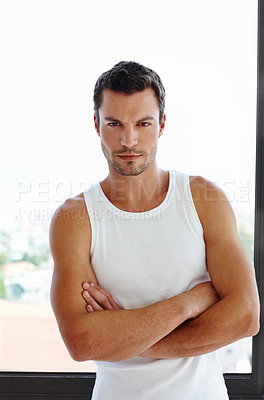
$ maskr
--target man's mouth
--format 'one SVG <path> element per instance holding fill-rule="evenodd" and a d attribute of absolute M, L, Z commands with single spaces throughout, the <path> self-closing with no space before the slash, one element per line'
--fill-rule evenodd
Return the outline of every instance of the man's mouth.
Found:
<path fill-rule="evenodd" d="M 137 155 L 127 154 L 121 154 L 119 155 L 118 156 L 118 157 L 125 161 L 134 161 L 138 159 L 140 156 L 141 158 L 141 154 Z"/>

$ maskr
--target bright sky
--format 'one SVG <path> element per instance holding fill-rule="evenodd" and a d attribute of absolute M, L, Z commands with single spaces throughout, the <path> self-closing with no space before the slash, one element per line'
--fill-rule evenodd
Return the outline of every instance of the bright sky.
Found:
<path fill-rule="evenodd" d="M 0 164 L 0 184 L 1 192 L 0 227 L 13 223 L 18 211 L 42 207 L 50 210 L 55 208 L 70 195 L 75 195 L 91 184 L 104 178 L 107 173 L 107 165 L 101 153 L 100 143 L 93 126 L 93 105 L 92 100 L 94 84 L 99 75 L 120 60 L 136 60 L 157 71 L 161 77 L 167 92 L 166 103 L 167 124 L 165 132 L 160 141 L 158 160 L 160 167 L 199 174 L 223 184 L 232 198 L 238 199 L 245 186 L 249 189 L 249 201 L 242 201 L 243 207 L 253 203 L 254 186 L 257 49 L 257 0 L 162 0 L 135 0 L 129 4 L 120 0 L 80 1 L 56 0 L 2 0 L 0 4 L 0 52 L 1 56 L 0 75 L 0 103 L 1 111 L 0 126 L 2 141 Z"/>

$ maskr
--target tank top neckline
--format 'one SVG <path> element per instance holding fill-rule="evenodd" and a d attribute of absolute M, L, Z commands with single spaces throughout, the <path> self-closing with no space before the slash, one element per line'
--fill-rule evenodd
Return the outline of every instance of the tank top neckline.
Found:
<path fill-rule="evenodd" d="M 110 210 L 113 212 L 113 211 L 120 216 L 120 215 L 130 217 L 130 218 L 140 216 L 152 216 L 158 214 L 165 209 L 168 205 L 170 201 L 171 197 L 172 189 L 174 185 L 174 171 L 168 170 L 169 174 L 169 185 L 168 190 L 164 199 L 159 205 L 150 210 L 141 212 L 133 212 L 127 211 L 120 209 L 113 204 L 106 196 L 102 189 L 100 182 L 97 182 L 96 186 L 97 184 L 98 192 L 97 190 L 99 201 L 103 201 L 105 206 Z"/>

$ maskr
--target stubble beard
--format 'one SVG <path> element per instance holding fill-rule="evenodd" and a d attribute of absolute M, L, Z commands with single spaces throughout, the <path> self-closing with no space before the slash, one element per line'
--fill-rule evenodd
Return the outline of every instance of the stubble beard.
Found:
<path fill-rule="evenodd" d="M 115 171 L 121 175 L 126 176 L 137 176 L 141 174 L 151 165 L 155 158 L 157 151 L 157 144 L 152 148 L 149 154 L 143 151 L 136 151 L 141 155 L 140 159 L 142 159 L 141 163 L 135 165 L 137 161 L 131 161 L 123 162 L 120 159 L 120 163 L 114 158 L 119 156 L 117 155 L 122 153 L 115 151 L 112 152 L 107 149 L 105 145 L 101 142 L 102 151 L 108 162 Z M 129 149 L 125 149 L 124 153 L 129 151 Z M 132 154 L 136 154 L 135 150 Z"/>

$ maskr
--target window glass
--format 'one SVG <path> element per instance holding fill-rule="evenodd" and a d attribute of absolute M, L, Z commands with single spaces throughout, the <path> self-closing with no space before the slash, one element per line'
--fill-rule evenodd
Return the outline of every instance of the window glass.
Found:
<path fill-rule="evenodd" d="M 162 78 L 167 93 L 166 102 L 167 123 L 164 135 L 160 138 L 158 160 L 160 168 L 180 170 L 195 175 L 202 175 L 218 183 L 227 193 L 237 218 L 239 234 L 249 254 L 253 258 L 255 145 L 257 46 L 257 0 L 191 0 L 187 2 L 166 0 L 161 4 L 158 0 L 134 1 L 127 14 L 121 0 L 94 2 L 45 1 L 45 2 L 25 1 L 2 2 L 0 16 L 1 52 L 4 62 L 1 66 L 1 110 L 0 130 L 3 134 L 0 167 L 1 206 L 0 211 L 0 307 L 1 329 L 0 369 L 6 371 L 95 371 L 94 362 L 77 363 L 70 358 L 60 337 L 49 302 L 49 291 L 53 265 L 48 246 L 48 228 L 53 211 L 67 198 L 75 195 L 107 175 L 107 168 L 93 125 L 93 88 L 98 75 L 121 60 L 136 60 L 156 70 Z M 252 339 L 245 339 L 222 349 L 220 353 L 224 372 L 251 372 Z"/>

